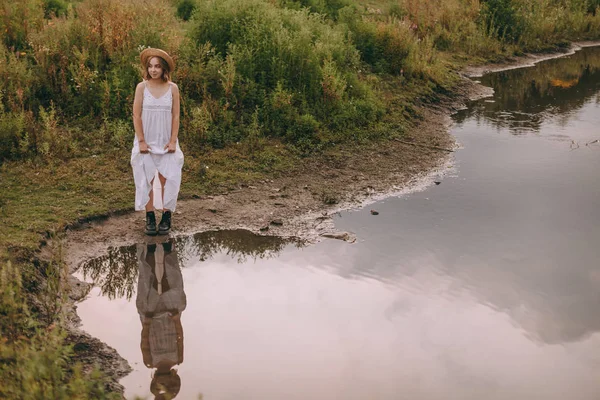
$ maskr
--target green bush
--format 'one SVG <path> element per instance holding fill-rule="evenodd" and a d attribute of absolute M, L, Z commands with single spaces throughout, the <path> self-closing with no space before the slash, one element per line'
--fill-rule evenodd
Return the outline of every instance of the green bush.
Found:
<path fill-rule="evenodd" d="M 188 21 L 191 17 L 195 9 L 195 2 L 192 0 L 180 0 L 177 5 L 177 9 L 176 13 L 177 17 L 185 21 Z"/>
<path fill-rule="evenodd" d="M 289 127 L 285 136 L 291 142 L 296 144 L 303 152 L 307 152 L 317 147 L 320 140 L 318 136 L 320 125 L 316 118 L 310 114 L 305 114 L 297 117 Z"/>
<path fill-rule="evenodd" d="M 28 138 L 26 130 L 26 123 L 25 114 L 21 112 L 6 112 L 0 104 L 0 164 L 3 160 L 12 159 L 17 159 L 22 153 L 26 154 L 29 147 Z"/>
<path fill-rule="evenodd" d="M 74 362 L 72 346 L 65 343 L 66 331 L 52 325 L 42 326 L 27 304 L 27 295 L 23 285 L 22 270 L 10 263 L 0 264 L 0 382 L 0 399 L 54 399 L 58 400 L 87 399 L 116 399 L 120 396 L 106 393 L 101 374 L 96 370 L 90 374 L 82 374 L 81 365 Z"/>
<path fill-rule="evenodd" d="M 54 16 L 57 17 L 64 16 L 67 14 L 69 6 L 67 2 L 63 0 L 44 0 L 43 7 L 44 5 L 44 17 L 49 18 Z"/>
<path fill-rule="evenodd" d="M 346 26 L 353 41 L 360 53 L 363 61 L 371 66 L 373 72 L 400 75 L 408 79 L 430 79 L 437 82 L 442 80 L 441 76 L 448 71 L 438 62 L 436 50 L 431 38 L 435 35 L 428 34 L 423 38 L 419 37 L 414 23 L 407 18 L 400 19 L 395 17 L 376 18 L 364 17 L 356 7 L 346 7 L 340 11 L 339 21 Z"/>
<path fill-rule="evenodd" d="M 284 7 L 295 9 L 306 8 L 313 12 L 325 15 L 334 20 L 337 19 L 339 11 L 343 8 L 356 3 L 352 0 L 280 0 L 280 4 Z"/>
<path fill-rule="evenodd" d="M 37 103 L 37 93 L 40 87 L 40 77 L 32 65 L 27 53 L 10 51 L 4 45 L 0 43 L 0 79 L 2 82 L 2 96 L 1 101 L 7 111 L 18 112 L 31 108 L 33 104 Z"/>
<path fill-rule="evenodd" d="M 211 127 L 203 132 L 205 140 L 219 146 L 247 137 L 248 128 L 257 109 L 259 124 L 268 136 L 282 137 L 293 143 L 313 136 L 317 125 L 328 125 L 331 121 L 343 119 L 346 114 L 339 112 L 370 90 L 355 91 L 348 87 L 347 81 L 358 81 L 359 54 L 347 36 L 346 27 L 329 24 L 322 15 L 312 13 L 305 9 L 280 8 L 266 1 L 254 0 L 237 0 L 213 1 L 206 0 L 197 3 L 197 11 L 191 21 L 191 43 L 184 45 L 180 57 L 180 71 L 192 101 L 204 104 L 204 110 L 210 115 Z M 353 120 L 366 122 L 374 115 L 369 113 Z M 316 123 L 308 122 L 308 114 Z"/>
<path fill-rule="evenodd" d="M 500 39 L 510 42 L 517 42 L 523 34 L 523 22 L 519 17 L 515 8 L 511 0 L 484 0 L 482 6 L 481 15 L 485 28 L 489 34 L 495 36 Z"/>
<path fill-rule="evenodd" d="M 29 49 L 28 40 L 28 35 L 42 27 L 44 20 L 44 9 L 42 0 L 21 0 L 19 1 L 3 1 L 0 7 L 0 32 L 3 44 L 9 49 L 13 51 L 23 51 Z"/>
<path fill-rule="evenodd" d="M 106 118 L 102 127 L 103 138 L 105 143 L 108 143 L 116 149 L 123 150 L 128 150 L 131 148 L 135 132 L 131 123 L 123 120 Z"/>
<path fill-rule="evenodd" d="M 535 51 L 555 49 L 560 46 L 565 46 L 572 40 L 597 39 L 600 31 L 600 14 L 589 13 L 589 6 L 594 4 L 584 0 L 540 0 L 536 2 L 525 0 L 513 0 L 515 6 L 520 17 L 524 22 L 523 33 L 520 38 L 519 43 L 522 48 Z"/>

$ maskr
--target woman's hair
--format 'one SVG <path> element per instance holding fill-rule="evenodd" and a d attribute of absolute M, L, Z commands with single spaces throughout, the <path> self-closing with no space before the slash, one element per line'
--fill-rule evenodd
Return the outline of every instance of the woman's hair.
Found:
<path fill-rule="evenodd" d="M 162 81 L 166 82 L 170 81 L 170 72 L 171 72 L 168 64 L 162 57 L 156 56 L 152 56 L 147 58 L 147 63 L 144 68 L 143 75 L 143 79 L 146 80 L 150 80 L 151 78 L 149 74 L 148 69 L 149 65 L 148 64 L 152 58 L 157 58 L 163 70 Z"/>

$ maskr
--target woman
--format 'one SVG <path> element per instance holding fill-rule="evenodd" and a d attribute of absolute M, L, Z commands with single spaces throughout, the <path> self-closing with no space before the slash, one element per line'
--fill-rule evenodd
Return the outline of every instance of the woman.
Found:
<path fill-rule="evenodd" d="M 186 297 L 183 285 L 183 278 L 178 259 L 176 249 L 172 241 L 157 243 L 137 244 L 138 269 L 139 273 L 136 302 L 136 306 L 142 323 L 141 342 L 141 347 L 144 363 L 148 368 L 155 369 L 150 388 L 156 399 L 174 399 L 181 387 L 181 380 L 174 366 L 183 363 L 183 329 L 180 316 L 186 307 Z"/>
<path fill-rule="evenodd" d="M 170 231 L 172 214 L 175 209 L 181 181 L 181 173 L 184 157 L 178 142 L 180 103 L 180 94 L 177 86 L 170 78 L 175 66 L 173 59 L 163 49 L 147 48 L 141 52 L 140 59 L 144 70 L 143 79 L 136 87 L 133 109 L 133 121 L 136 134 L 131 159 L 136 189 L 135 210 L 146 210 L 146 222 L 145 231 L 146 235 L 166 234 Z M 163 210 L 161 220 L 157 227 L 154 207 L 153 184 L 156 175 L 160 181 Z"/>

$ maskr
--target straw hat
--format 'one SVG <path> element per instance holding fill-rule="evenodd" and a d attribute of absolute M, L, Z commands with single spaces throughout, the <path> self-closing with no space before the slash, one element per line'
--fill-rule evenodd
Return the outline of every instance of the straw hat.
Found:
<path fill-rule="evenodd" d="M 155 48 L 145 48 L 140 54 L 140 60 L 144 68 L 148 65 L 148 60 L 153 57 L 159 57 L 165 60 L 169 66 L 171 73 L 175 68 L 175 62 L 168 53 L 163 50 Z"/>

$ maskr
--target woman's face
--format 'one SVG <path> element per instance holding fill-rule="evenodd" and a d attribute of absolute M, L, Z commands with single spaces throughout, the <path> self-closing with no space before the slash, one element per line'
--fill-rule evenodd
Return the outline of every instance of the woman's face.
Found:
<path fill-rule="evenodd" d="M 154 79 L 158 79 L 162 78 L 164 72 L 159 58 L 157 57 L 152 57 L 148 62 L 148 72 L 151 78 Z"/>

